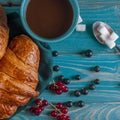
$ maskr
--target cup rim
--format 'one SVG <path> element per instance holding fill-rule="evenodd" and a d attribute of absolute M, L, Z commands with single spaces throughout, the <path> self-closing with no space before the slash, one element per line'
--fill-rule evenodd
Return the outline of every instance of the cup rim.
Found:
<path fill-rule="evenodd" d="M 29 26 L 26 19 L 26 15 L 27 7 L 30 1 L 31 0 L 23 0 L 20 11 L 21 20 L 24 28 L 29 35 L 34 39 L 42 42 L 46 42 L 51 43 L 61 41 L 65 39 L 70 36 L 73 32 L 77 24 L 79 15 L 79 6 L 77 0 L 73 0 L 75 1 L 71 0 L 69 1 L 72 7 L 74 7 L 73 10 L 74 14 L 73 16 L 73 20 L 71 25 L 67 31 L 68 32 L 66 32 L 62 35 L 58 37 L 54 38 L 51 39 L 42 37 L 33 32 Z M 71 4 L 74 3 L 74 6 Z"/>

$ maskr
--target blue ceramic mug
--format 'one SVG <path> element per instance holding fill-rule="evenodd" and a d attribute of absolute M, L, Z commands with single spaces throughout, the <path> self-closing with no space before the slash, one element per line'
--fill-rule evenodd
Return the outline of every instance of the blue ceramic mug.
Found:
<path fill-rule="evenodd" d="M 54 42 L 61 41 L 70 36 L 74 30 L 77 24 L 79 15 L 79 8 L 77 0 L 69 0 L 70 3 L 73 9 L 73 19 L 72 23 L 70 27 L 67 31 L 67 32 L 60 36 L 56 38 L 51 39 L 40 37 L 42 36 L 39 36 L 32 31 L 27 23 L 26 16 L 27 7 L 30 1 L 31 0 L 23 0 L 21 7 L 21 12 L 20 10 L 21 14 L 20 12 L 21 18 L 21 19 L 23 26 L 27 32 L 33 39 L 43 42 Z"/>

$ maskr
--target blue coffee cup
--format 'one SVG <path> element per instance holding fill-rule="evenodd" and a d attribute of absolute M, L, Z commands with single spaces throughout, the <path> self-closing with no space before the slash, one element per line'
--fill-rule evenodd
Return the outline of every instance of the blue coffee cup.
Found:
<path fill-rule="evenodd" d="M 27 7 L 30 1 L 31 0 L 23 0 L 21 7 L 21 9 L 20 13 L 21 19 L 23 26 L 26 31 L 33 39 L 43 42 L 54 42 L 61 41 L 65 39 L 70 36 L 73 32 L 77 24 L 79 16 L 79 6 L 77 0 L 69 0 L 70 3 L 73 9 L 73 20 L 71 25 L 67 31 L 67 32 L 60 36 L 56 38 L 48 39 L 49 38 L 44 38 L 36 34 L 32 31 L 27 23 L 26 16 Z"/>

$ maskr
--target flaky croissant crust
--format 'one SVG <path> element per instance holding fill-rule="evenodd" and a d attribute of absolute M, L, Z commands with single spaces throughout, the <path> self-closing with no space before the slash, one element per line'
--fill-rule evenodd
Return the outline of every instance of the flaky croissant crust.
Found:
<path fill-rule="evenodd" d="M 38 84 L 38 69 L 40 58 L 40 51 L 38 47 L 30 38 L 25 35 L 22 35 L 15 37 L 10 44 L 11 45 L 7 48 L 6 52 L 3 57 L 0 61 L 0 97 L 1 101 L 0 106 L 0 117 L 1 119 L 8 118 L 15 113 L 17 109 L 19 106 L 23 106 L 28 103 L 29 100 L 33 97 L 37 97 L 39 94 L 39 92 L 35 90 Z M 27 48 L 28 46 L 28 50 Z M 24 51 L 25 49 L 25 53 Z"/>

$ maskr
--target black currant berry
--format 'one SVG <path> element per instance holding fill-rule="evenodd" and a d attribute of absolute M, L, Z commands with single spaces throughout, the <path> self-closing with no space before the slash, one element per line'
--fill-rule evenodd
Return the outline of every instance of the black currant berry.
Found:
<path fill-rule="evenodd" d="M 94 90 L 95 89 L 95 85 L 91 84 L 89 87 L 90 90 Z"/>
<path fill-rule="evenodd" d="M 82 88 L 84 89 L 81 89 L 81 94 L 86 95 L 88 94 L 88 90 L 86 88 Z"/>
<path fill-rule="evenodd" d="M 99 79 L 95 79 L 94 82 L 96 84 L 100 84 L 100 80 Z"/>
<path fill-rule="evenodd" d="M 53 51 L 52 54 L 54 57 L 58 56 L 58 52 L 57 51 Z"/>
<path fill-rule="evenodd" d="M 59 71 L 59 69 L 60 69 L 58 65 L 57 65 L 53 67 L 54 72 L 55 71 Z"/>
<path fill-rule="evenodd" d="M 85 56 L 90 57 L 94 54 L 93 53 L 92 50 L 89 49 L 85 51 Z"/>
<path fill-rule="evenodd" d="M 77 91 L 74 91 L 74 95 L 77 97 L 81 96 L 81 92 L 79 90 L 75 90 Z"/>
<path fill-rule="evenodd" d="M 64 79 L 61 81 L 65 84 L 70 84 L 70 80 L 68 79 Z"/>
<path fill-rule="evenodd" d="M 71 101 L 69 101 L 65 103 L 65 106 L 68 107 L 72 107 L 73 106 L 73 102 Z"/>
<path fill-rule="evenodd" d="M 80 80 L 81 78 L 81 76 L 80 75 L 76 75 L 75 78 L 76 80 Z"/>
<path fill-rule="evenodd" d="M 82 101 L 78 101 L 77 104 L 77 106 L 81 107 L 85 106 L 85 103 Z"/>
<path fill-rule="evenodd" d="M 100 70 L 100 66 L 95 66 L 94 69 L 95 72 L 99 72 Z"/>
<path fill-rule="evenodd" d="M 63 75 L 60 75 L 58 78 L 59 81 L 63 81 L 64 77 Z"/>

